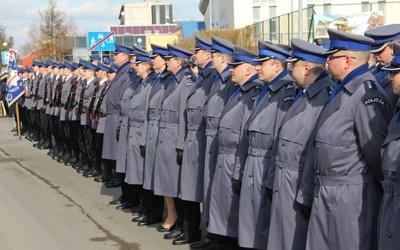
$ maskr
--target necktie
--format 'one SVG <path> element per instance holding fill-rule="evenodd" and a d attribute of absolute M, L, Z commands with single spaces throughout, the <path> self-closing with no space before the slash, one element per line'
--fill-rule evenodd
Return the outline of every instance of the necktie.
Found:
<path fill-rule="evenodd" d="M 300 99 L 304 92 L 304 91 L 301 87 L 294 100 L 295 103 L 298 99 Z"/>
<path fill-rule="evenodd" d="M 269 85 L 270 84 L 266 84 L 261 91 L 257 98 L 257 101 L 256 103 L 257 105 L 268 92 L 270 90 Z"/>

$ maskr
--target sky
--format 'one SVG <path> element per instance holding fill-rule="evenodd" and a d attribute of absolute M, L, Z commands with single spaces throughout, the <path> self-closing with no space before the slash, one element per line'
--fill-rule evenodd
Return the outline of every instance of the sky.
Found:
<path fill-rule="evenodd" d="M 78 27 L 78 35 L 87 34 L 88 31 L 107 31 L 109 25 L 119 25 L 118 15 L 122 4 L 138 2 L 142 2 L 142 0 L 121 1 L 117 0 L 55 0 L 57 3 L 57 9 L 66 13 L 66 19 L 72 18 L 74 22 Z M 27 32 L 32 24 L 39 26 L 40 22 L 39 10 L 45 10 L 48 5 L 48 0 L 0 0 L 0 24 L 6 27 L 7 37 L 12 36 L 14 40 L 13 48 L 20 49 L 29 39 Z M 192 20 L 201 21 L 204 19 L 198 8 L 199 0 L 166 0 L 161 2 L 172 3 L 173 7 L 173 13 L 175 21 L 188 21 Z M 156 0 L 148 0 L 150 2 Z"/>

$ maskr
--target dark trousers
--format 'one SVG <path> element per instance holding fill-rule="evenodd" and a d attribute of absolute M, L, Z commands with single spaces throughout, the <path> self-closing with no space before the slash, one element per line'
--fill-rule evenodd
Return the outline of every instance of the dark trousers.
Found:
<path fill-rule="evenodd" d="M 122 196 L 125 201 L 129 203 L 135 204 L 135 206 L 141 204 L 142 197 L 143 193 L 143 189 L 141 185 L 128 184 L 124 180 L 121 185 Z M 124 176 L 126 175 L 124 174 L 123 174 Z M 122 173 L 117 173 L 120 174 Z"/>
<path fill-rule="evenodd" d="M 40 124 L 42 139 L 43 139 L 47 142 L 50 141 L 51 137 L 51 134 L 49 124 L 49 118 L 48 114 L 45 113 L 45 108 L 42 108 L 40 111 Z"/>
<path fill-rule="evenodd" d="M 39 136 L 40 134 L 39 116 L 39 111 L 35 108 L 32 108 L 31 112 L 30 113 L 32 125 L 33 132 L 35 136 Z"/>
<path fill-rule="evenodd" d="M 80 122 L 79 120 L 75 120 L 73 121 L 69 121 L 70 125 L 70 129 L 69 133 L 70 139 L 70 145 L 71 151 L 73 151 L 77 153 L 80 152 L 81 148 L 80 141 Z"/>
<path fill-rule="evenodd" d="M 21 132 L 22 133 L 26 131 L 27 131 L 28 127 L 27 114 L 27 109 L 26 107 L 22 107 L 19 105 L 18 104 L 19 110 L 20 121 L 22 125 Z"/>
<path fill-rule="evenodd" d="M 84 144 L 87 160 L 92 164 L 95 158 L 94 147 L 95 149 L 94 142 L 95 144 L 94 137 L 95 131 L 92 129 L 90 125 L 81 125 L 83 134 L 83 138 L 82 139 Z"/>
<path fill-rule="evenodd" d="M 50 129 L 51 133 L 53 136 L 56 143 L 56 145 L 62 145 L 61 128 L 60 117 L 58 116 L 50 115 Z"/>
<path fill-rule="evenodd" d="M 201 239 L 201 233 L 200 226 L 201 220 L 200 207 L 200 203 L 189 201 L 182 200 L 178 198 L 174 198 L 176 208 L 178 215 L 178 227 L 184 228 L 183 227 L 184 221 L 188 222 L 187 223 L 187 230 L 188 236 L 190 241 L 197 240 Z"/>
<path fill-rule="evenodd" d="M 162 218 L 163 213 L 164 209 L 164 197 L 162 196 L 154 195 L 154 191 L 150 190 L 143 189 L 143 201 L 144 213 L 147 218 L 156 218 L 154 219 Z"/>
<path fill-rule="evenodd" d="M 94 132 L 94 137 L 93 135 L 94 141 L 93 146 L 94 144 L 94 150 L 93 148 L 94 155 L 93 166 L 98 170 L 102 170 L 101 166 L 102 160 L 102 149 L 104 134 Z"/>

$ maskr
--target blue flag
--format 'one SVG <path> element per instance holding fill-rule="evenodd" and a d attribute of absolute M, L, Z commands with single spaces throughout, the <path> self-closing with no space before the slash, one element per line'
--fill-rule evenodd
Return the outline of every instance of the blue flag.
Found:
<path fill-rule="evenodd" d="M 6 91 L 6 99 L 10 107 L 18 98 L 24 94 L 24 87 L 22 81 L 19 76 L 16 61 L 17 50 L 10 49 L 9 52 L 8 74 L 7 86 Z"/>

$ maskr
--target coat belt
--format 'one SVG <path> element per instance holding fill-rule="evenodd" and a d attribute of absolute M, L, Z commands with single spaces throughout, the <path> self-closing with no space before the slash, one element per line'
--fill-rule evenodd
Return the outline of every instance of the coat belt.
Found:
<path fill-rule="evenodd" d="M 328 186 L 349 185 L 354 185 L 363 184 L 374 183 L 375 179 L 372 175 L 368 174 L 364 174 L 360 175 L 353 174 L 355 175 L 339 176 L 319 176 L 318 175 L 317 180 L 321 186 Z"/>
<path fill-rule="evenodd" d="M 298 171 L 299 167 L 299 163 L 294 161 L 290 161 L 285 159 L 278 156 L 276 156 L 276 167 L 281 168 L 283 168 L 294 171 Z"/>
<path fill-rule="evenodd" d="M 214 129 L 208 128 L 206 130 L 206 136 L 215 136 L 217 134 L 218 130 L 217 128 Z"/>
<path fill-rule="evenodd" d="M 381 182 L 384 192 L 391 193 L 399 193 L 400 191 L 400 183 L 391 181 L 392 180 L 384 180 L 386 181 L 381 181 Z"/>

